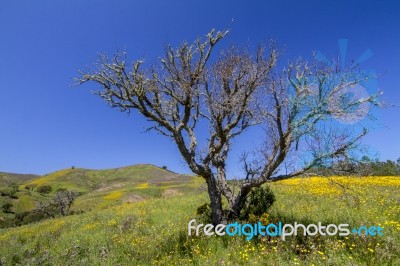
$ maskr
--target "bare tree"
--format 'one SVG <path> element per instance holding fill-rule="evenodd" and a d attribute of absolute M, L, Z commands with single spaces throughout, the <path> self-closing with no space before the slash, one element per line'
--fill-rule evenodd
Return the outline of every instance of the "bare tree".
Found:
<path fill-rule="evenodd" d="M 61 191 L 57 192 L 53 199 L 54 204 L 58 207 L 61 215 L 64 216 L 68 215 L 70 208 L 77 196 L 79 195 L 78 192 L 74 191 L 64 190 L 66 191 Z"/>
<path fill-rule="evenodd" d="M 78 198 L 79 193 L 75 191 L 63 190 L 65 191 L 58 191 L 52 199 L 48 201 L 42 202 L 40 202 L 37 206 L 36 211 L 40 213 L 42 213 L 50 217 L 55 218 L 56 214 L 60 214 L 63 216 L 69 215 L 68 214 L 71 206 L 76 198 L 77 196 Z"/>
<path fill-rule="evenodd" d="M 371 103 L 379 106 L 379 93 L 365 97 L 348 97 L 348 90 L 370 78 L 370 74 L 359 71 L 357 67 L 341 68 L 337 63 L 329 64 L 316 61 L 308 62 L 299 59 L 281 71 L 277 70 L 278 51 L 273 44 L 268 47 L 260 45 L 254 53 L 245 49 L 231 48 L 220 52 L 217 58 L 210 60 L 216 46 L 228 32 L 217 32 L 213 30 L 203 39 L 198 39 L 191 44 L 185 43 L 175 49 L 170 46 L 166 47 L 165 54 L 158 67 L 142 68 L 143 61 L 134 61 L 131 67 L 127 64 L 125 53 L 117 53 L 111 60 L 104 55 L 100 56 L 96 70 L 80 71 L 80 77 L 76 79 L 78 84 L 93 81 L 101 86 L 101 90 L 94 92 L 114 108 L 118 108 L 124 112 L 137 111 L 151 122 L 150 130 L 154 130 L 171 139 L 175 142 L 184 160 L 194 173 L 204 178 L 207 184 L 212 210 L 212 222 L 216 224 L 239 215 L 246 197 L 253 187 L 257 187 L 267 182 L 280 180 L 303 174 L 319 164 L 350 156 L 349 152 L 368 131 L 357 123 L 352 125 L 340 124 L 334 121 L 349 114 L 353 116 L 359 114 L 365 116 L 365 112 L 358 111 L 358 107 Z M 244 177 L 239 189 L 234 191 L 227 180 L 227 159 L 232 150 L 232 141 L 251 127 L 256 126 L 265 131 L 265 138 L 262 144 L 252 152 L 244 152 L 240 161 L 243 163 Z M 226 198 L 229 204 L 229 211 L 225 213 L 222 207 L 222 197 Z M 198 131 L 208 125 L 208 136 Z M 282 175 L 282 166 L 286 169 Z"/>

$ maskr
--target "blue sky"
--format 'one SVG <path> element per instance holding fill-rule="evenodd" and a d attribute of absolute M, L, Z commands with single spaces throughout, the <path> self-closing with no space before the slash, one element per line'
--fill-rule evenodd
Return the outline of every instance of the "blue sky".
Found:
<path fill-rule="evenodd" d="M 127 49 L 130 59 L 146 58 L 147 62 L 153 62 L 162 55 L 164 43 L 176 44 L 205 35 L 211 28 L 222 29 L 230 27 L 231 31 L 225 43 L 254 44 L 274 38 L 285 51 L 283 60 L 300 56 L 310 58 L 312 51 L 318 50 L 329 56 L 334 56 L 338 49 L 337 39 L 349 38 L 348 59 L 356 58 L 369 48 L 373 51 L 373 57 L 361 65 L 366 68 L 373 68 L 380 74 L 378 87 L 384 91 L 384 101 L 400 105 L 400 5 L 394 1 L 286 1 L 106 1 L 37 1 L 1 0 L 0 8 L 0 171 L 43 174 L 73 166 L 91 168 L 108 168 L 141 163 L 152 163 L 160 166 L 165 165 L 178 172 L 188 172 L 172 141 L 153 133 L 142 133 L 147 124 L 144 119 L 134 114 L 130 116 L 111 109 L 102 101 L 89 93 L 95 86 L 71 87 L 73 77 L 77 75 L 77 70 L 92 63 L 98 52 L 113 53 L 116 48 Z M 400 108 L 391 108 L 380 112 L 379 121 L 364 142 L 374 151 L 379 151 L 381 159 L 396 159 L 400 157 L 399 124 Z"/>

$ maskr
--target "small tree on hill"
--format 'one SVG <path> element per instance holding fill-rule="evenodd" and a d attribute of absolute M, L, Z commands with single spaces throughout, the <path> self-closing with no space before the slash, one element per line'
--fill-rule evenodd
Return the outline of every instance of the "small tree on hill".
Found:
<path fill-rule="evenodd" d="M 69 213 L 70 208 L 76 198 L 79 194 L 79 193 L 75 191 L 61 190 L 63 191 L 58 191 L 52 199 L 48 201 L 42 202 L 39 203 L 36 209 L 37 212 L 42 213 L 48 216 L 53 218 L 60 213 L 63 217 L 64 216 L 68 215 Z"/>
<path fill-rule="evenodd" d="M 63 191 L 58 191 L 53 199 L 54 204 L 57 205 L 61 215 L 66 216 L 64 215 L 68 215 L 70 208 L 78 194 L 76 191 L 69 191 L 67 190 Z"/>
<path fill-rule="evenodd" d="M 101 54 L 96 70 L 83 71 L 77 81 L 78 85 L 90 81 L 96 83 L 101 89 L 95 93 L 111 106 L 125 112 L 136 111 L 152 122 L 149 128 L 173 140 L 186 163 L 194 173 L 203 177 L 207 183 L 212 212 L 212 223 L 225 222 L 227 218 L 238 217 L 251 189 L 270 181 L 275 181 L 300 175 L 314 167 L 347 157 L 360 139 L 367 134 L 367 129 L 358 124 L 348 125 L 336 123 L 334 119 L 349 118 L 353 120 L 366 115 L 364 106 L 370 103 L 379 106 L 378 94 L 354 97 L 349 95 L 351 89 L 371 78 L 371 74 L 360 72 L 356 66 L 345 68 L 335 61 L 331 64 L 315 61 L 297 60 L 282 70 L 277 69 L 278 52 L 273 44 L 268 49 L 261 45 L 253 52 L 234 47 L 220 52 L 218 57 L 210 60 L 219 42 L 226 36 L 227 32 L 217 32 L 213 30 L 203 39 L 199 39 L 191 44 L 185 42 L 177 48 L 167 46 L 159 65 L 148 68 L 143 68 L 143 61 L 136 61 L 131 64 L 127 63 L 125 53 L 118 53 L 111 59 Z M 236 192 L 227 181 L 227 158 L 232 152 L 232 142 L 251 127 L 258 127 L 265 133 L 258 148 L 244 152 L 241 160 L 244 172 L 240 187 Z M 229 205 L 228 215 L 222 210 L 222 197 L 226 198 Z M 205 136 L 204 128 L 209 129 Z"/>

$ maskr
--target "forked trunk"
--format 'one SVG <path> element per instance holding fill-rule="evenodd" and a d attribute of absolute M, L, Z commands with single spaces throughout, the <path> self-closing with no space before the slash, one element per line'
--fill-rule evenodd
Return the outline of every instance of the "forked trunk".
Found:
<path fill-rule="evenodd" d="M 230 210 L 229 214 L 228 219 L 231 220 L 237 219 L 240 215 L 241 211 L 243 208 L 245 204 L 247 196 L 251 190 L 250 188 L 242 188 L 240 192 L 235 196 L 233 200 L 229 200 Z"/>

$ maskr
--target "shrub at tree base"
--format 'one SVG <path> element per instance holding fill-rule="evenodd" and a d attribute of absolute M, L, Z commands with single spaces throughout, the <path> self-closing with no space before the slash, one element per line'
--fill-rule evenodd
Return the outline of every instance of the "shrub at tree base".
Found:
<path fill-rule="evenodd" d="M 267 213 L 269 209 L 275 201 L 275 196 L 271 189 L 267 186 L 265 187 L 259 187 L 253 188 L 246 200 L 244 205 L 240 216 L 241 220 L 249 220 L 250 216 L 261 217 L 265 213 Z"/>
<path fill-rule="evenodd" d="M 272 190 L 267 186 L 259 187 L 253 188 L 247 197 L 240 216 L 238 217 L 233 217 L 230 219 L 238 219 L 244 221 L 249 221 L 256 222 L 260 221 L 265 223 L 269 221 L 268 211 L 275 201 L 275 196 Z M 211 207 L 209 203 L 205 203 L 198 207 L 196 213 L 198 217 L 199 222 L 204 223 L 212 223 L 212 212 Z M 230 210 L 225 210 L 226 213 Z"/>

